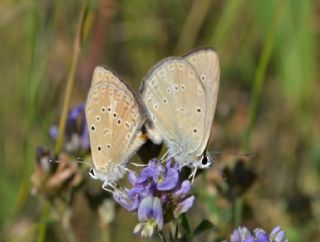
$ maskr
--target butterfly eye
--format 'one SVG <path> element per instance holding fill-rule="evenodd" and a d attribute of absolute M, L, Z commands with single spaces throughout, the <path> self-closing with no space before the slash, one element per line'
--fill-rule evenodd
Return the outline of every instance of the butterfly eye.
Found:
<path fill-rule="evenodd" d="M 95 177 L 95 172 L 93 168 L 90 168 L 88 172 L 90 176 Z"/>
<path fill-rule="evenodd" d="M 205 155 L 204 155 L 201 161 L 201 164 L 204 166 L 208 164 L 208 157 Z"/>

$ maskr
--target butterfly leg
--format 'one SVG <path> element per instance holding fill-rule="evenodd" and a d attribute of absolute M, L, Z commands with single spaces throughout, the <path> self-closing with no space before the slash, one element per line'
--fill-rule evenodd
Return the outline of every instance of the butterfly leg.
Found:
<path fill-rule="evenodd" d="M 132 162 L 129 164 L 131 164 L 137 167 L 145 167 L 149 165 L 145 164 L 140 164 Z"/>
<path fill-rule="evenodd" d="M 169 151 L 168 149 L 160 159 L 159 161 L 162 162 L 165 160 L 168 155 Z"/>
<path fill-rule="evenodd" d="M 106 180 L 105 180 L 102 186 L 102 189 L 106 191 L 111 193 L 112 195 L 115 189 L 116 189 L 114 185 L 108 181 Z M 113 191 L 108 188 L 109 187 L 110 187 L 114 190 Z"/>
<path fill-rule="evenodd" d="M 163 157 L 161 158 L 160 162 L 162 162 L 166 160 L 168 160 L 174 157 L 180 153 L 181 152 L 176 152 L 170 155 L 168 155 L 169 152 L 168 150 Z M 167 154 L 168 156 L 164 159 L 164 156 L 166 156 Z"/>
<path fill-rule="evenodd" d="M 122 169 L 127 172 L 133 172 L 133 171 L 126 167 L 121 165 L 116 165 L 121 169 Z"/>
<path fill-rule="evenodd" d="M 198 166 L 194 166 L 196 167 L 193 167 L 193 171 L 192 172 L 189 176 L 188 179 L 191 179 L 191 184 L 193 184 L 195 176 L 196 176 L 196 171 L 197 173 Z"/>

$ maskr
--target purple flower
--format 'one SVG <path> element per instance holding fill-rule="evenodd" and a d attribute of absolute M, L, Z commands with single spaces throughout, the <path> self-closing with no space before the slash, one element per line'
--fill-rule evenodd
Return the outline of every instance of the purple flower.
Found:
<path fill-rule="evenodd" d="M 232 234 L 231 235 L 231 242 L 254 242 L 254 238 L 251 234 L 249 230 L 245 227 L 239 227 L 238 229 L 234 230 Z"/>
<path fill-rule="evenodd" d="M 151 219 L 157 221 L 157 223 L 161 229 L 163 226 L 163 215 L 161 203 L 160 199 L 157 197 L 149 196 L 145 198 L 141 201 L 141 202 L 138 209 L 138 217 L 140 221 L 145 222 L 146 222 Z"/>
<path fill-rule="evenodd" d="M 123 207 L 130 211 L 136 210 L 138 207 L 139 203 L 138 196 L 137 198 L 136 194 L 129 194 L 127 189 L 126 188 L 124 192 L 120 190 L 115 190 L 113 194 L 113 198 Z"/>
<path fill-rule="evenodd" d="M 157 189 L 160 191 L 167 191 L 171 190 L 176 187 L 179 180 L 179 173 L 177 167 L 172 167 L 168 166 L 160 172 L 158 177 L 157 178 Z M 171 164 L 171 161 L 170 161 L 166 164 Z"/>
<path fill-rule="evenodd" d="M 191 182 L 188 180 L 184 180 L 178 188 L 174 193 L 175 196 L 181 196 L 181 198 L 183 198 L 190 192 L 191 188 Z"/>
<path fill-rule="evenodd" d="M 157 224 L 160 229 L 162 229 L 163 225 L 163 213 L 160 199 L 157 197 L 149 196 L 145 198 L 144 198 L 141 202 L 138 209 L 138 217 L 140 221 L 145 222 L 151 219 L 156 221 Z"/>
<path fill-rule="evenodd" d="M 285 240 L 285 231 L 282 230 L 280 226 L 278 226 L 274 228 L 271 233 L 269 237 L 271 242 L 278 242 L 287 241 L 289 240 Z"/>
<path fill-rule="evenodd" d="M 133 172 L 129 172 L 128 175 L 128 180 L 131 184 L 132 185 L 133 185 L 137 182 L 138 178 L 138 176 Z"/>
<path fill-rule="evenodd" d="M 72 109 L 69 113 L 66 125 L 65 132 L 65 150 L 72 153 L 81 150 L 88 151 L 90 146 L 89 135 L 86 122 L 84 108 L 85 110 L 84 104 L 80 104 Z M 55 125 L 50 128 L 49 133 L 53 139 L 57 139 L 59 132 L 58 127 Z"/>
<path fill-rule="evenodd" d="M 253 234 L 245 227 L 238 227 L 240 228 L 234 230 L 231 235 L 230 238 L 230 242 L 288 242 L 288 241 L 285 237 L 285 233 L 281 228 L 280 226 L 276 226 L 272 231 L 268 237 L 268 235 L 264 230 L 260 228 L 256 228 L 253 233 Z"/>
<path fill-rule="evenodd" d="M 180 216 L 182 214 L 188 211 L 193 205 L 195 198 L 194 196 L 191 196 L 189 197 L 178 204 L 174 210 L 174 217 L 176 218 Z"/>
<path fill-rule="evenodd" d="M 181 181 L 179 177 L 179 166 L 176 162 L 174 165 L 170 158 L 165 163 L 161 162 L 156 159 L 149 160 L 148 166 L 141 171 L 139 175 L 129 171 L 128 179 L 132 187 L 120 190 L 116 190 L 113 195 L 116 202 L 129 211 L 138 213 L 139 224 L 135 227 L 134 232 L 139 234 L 143 237 L 151 237 L 155 229 L 161 230 L 164 223 L 168 222 L 189 210 L 194 204 L 195 197 L 189 195 L 191 188 L 191 184 L 189 180 Z"/>
<path fill-rule="evenodd" d="M 157 164 L 159 162 L 155 159 L 154 159 L 149 162 L 148 167 L 144 168 L 141 172 L 140 177 L 137 179 L 136 183 L 138 184 L 153 183 L 156 185 L 157 190 L 162 191 L 168 191 L 172 189 L 176 186 L 179 179 L 178 165 L 172 167 L 171 164 L 171 160 L 168 161 L 165 167 L 161 165 Z"/>
<path fill-rule="evenodd" d="M 260 228 L 256 228 L 254 231 L 254 234 L 257 241 L 262 242 L 268 242 L 269 240 L 269 238 L 267 234 L 264 230 Z"/>
<path fill-rule="evenodd" d="M 143 237 L 151 237 L 155 229 L 157 229 L 161 230 L 163 227 L 163 212 L 161 202 L 159 198 L 158 197 L 148 196 L 143 199 L 140 204 L 138 210 L 138 215 L 139 221 L 143 222 L 141 223 L 140 223 L 135 226 L 134 233 L 138 233 Z"/>

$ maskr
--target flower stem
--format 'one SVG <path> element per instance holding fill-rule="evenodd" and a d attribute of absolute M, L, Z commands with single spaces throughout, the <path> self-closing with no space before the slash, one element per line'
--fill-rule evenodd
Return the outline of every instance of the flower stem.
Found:
<path fill-rule="evenodd" d="M 162 231 L 158 231 L 158 235 L 161 241 L 162 242 L 166 242 L 167 241 Z"/>
<path fill-rule="evenodd" d="M 103 226 L 102 230 L 101 228 L 102 237 L 102 241 L 105 242 L 110 242 L 110 230 L 109 226 Z"/>
<path fill-rule="evenodd" d="M 59 132 L 55 149 L 55 153 L 59 153 L 61 151 L 63 143 L 66 123 L 69 108 L 75 79 L 75 74 L 81 48 L 81 37 L 83 25 L 85 18 L 85 13 L 88 3 L 87 1 L 84 1 L 82 6 L 81 7 L 75 38 L 73 46 L 73 55 L 72 57 L 71 66 L 68 74 L 67 83 L 64 95 L 64 100 L 62 109 L 62 113 L 60 117 L 59 124 Z"/>
<path fill-rule="evenodd" d="M 71 223 L 71 216 L 72 214 L 71 209 L 64 200 L 56 200 L 54 204 L 54 207 L 58 213 L 59 217 L 60 225 L 66 237 L 66 241 L 71 242 L 77 242 L 77 239 L 74 233 Z"/>
<path fill-rule="evenodd" d="M 77 240 L 72 228 L 70 227 L 72 226 L 63 226 L 64 232 L 67 238 L 67 241 L 70 242 L 77 242 Z"/>
<path fill-rule="evenodd" d="M 210 8 L 211 0 L 200 0 L 198 1 L 194 1 L 186 20 L 184 25 L 180 36 L 178 42 L 175 53 L 176 52 L 178 54 L 182 53 L 193 47 L 194 44 L 197 37 L 198 37 L 201 26 Z"/>
<path fill-rule="evenodd" d="M 42 213 L 41 222 L 40 222 L 38 231 L 37 236 L 37 242 L 44 242 L 46 240 L 47 222 L 48 216 L 50 211 L 50 207 L 49 204 L 45 203 L 44 206 Z"/>
<path fill-rule="evenodd" d="M 241 225 L 242 221 L 243 204 L 243 197 L 240 196 L 236 198 L 234 202 L 234 223 L 235 227 L 239 227 Z"/>

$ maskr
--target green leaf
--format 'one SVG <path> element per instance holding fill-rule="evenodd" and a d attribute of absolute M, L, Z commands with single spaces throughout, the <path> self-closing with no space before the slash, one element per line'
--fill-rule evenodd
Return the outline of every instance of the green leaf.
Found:
<path fill-rule="evenodd" d="M 179 230 L 178 225 L 176 225 L 176 230 L 175 231 L 174 238 L 177 239 L 178 238 Z"/>
<path fill-rule="evenodd" d="M 189 223 L 187 218 L 185 214 L 182 214 L 181 217 L 181 224 L 184 229 L 186 232 L 186 233 L 188 236 L 188 238 L 191 233 L 191 231 Z"/>
<path fill-rule="evenodd" d="M 193 237 L 209 230 L 214 228 L 213 222 L 212 224 L 211 222 L 207 220 L 204 220 L 200 222 L 200 223 L 195 229 L 193 233 Z"/>

